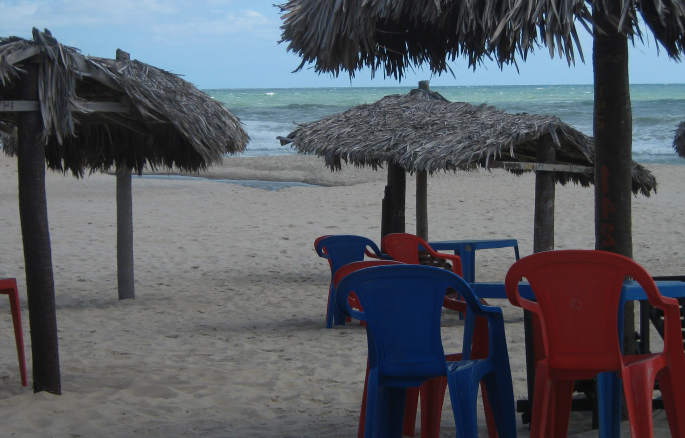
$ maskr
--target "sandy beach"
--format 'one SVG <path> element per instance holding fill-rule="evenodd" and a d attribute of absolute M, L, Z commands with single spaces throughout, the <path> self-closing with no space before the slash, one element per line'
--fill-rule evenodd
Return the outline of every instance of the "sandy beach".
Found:
<path fill-rule="evenodd" d="M 80 180 L 48 171 L 46 182 L 56 295 L 63 396 L 34 392 L 20 385 L 8 301 L 0 296 L 0 437 L 262 437 L 355 438 L 366 360 L 366 336 L 358 323 L 324 329 L 329 269 L 313 250 L 313 239 L 324 234 L 359 234 L 378 241 L 385 172 L 349 167 L 332 174 L 316 156 L 280 156 L 226 159 L 224 165 L 202 173 L 205 178 L 295 181 L 320 185 L 271 191 L 208 180 L 153 179 L 133 177 L 135 279 L 136 300 L 117 300 L 115 177 L 98 173 Z M 429 237 L 434 240 L 465 238 L 517 238 L 522 256 L 532 253 L 534 175 L 514 176 L 503 171 L 437 174 L 429 178 Z M 633 198 L 634 258 L 653 275 L 683 275 L 685 166 L 648 166 L 660 183 L 657 196 Z M 22 245 L 17 198 L 16 159 L 0 156 L 0 277 L 18 278 L 30 382 L 31 360 Z M 557 187 L 556 248 L 592 249 L 594 245 L 593 190 L 574 186 Z M 516 399 L 526 397 L 522 312 L 501 300 L 491 303 L 503 306 Z M 514 258 L 511 248 L 482 251 L 477 256 L 477 280 L 501 282 Z M 459 351 L 462 325 L 453 315 L 443 314 L 443 337 L 446 353 Z M 596 437 L 589 413 L 572 413 L 569 437 Z M 448 397 L 444 400 L 441 436 L 454 437 L 454 422 Z M 413 177 L 408 177 L 407 232 L 414 232 Z M 655 437 L 670 437 L 663 411 L 655 411 Z M 517 414 L 519 437 L 529 435 Z M 629 437 L 628 424 L 623 422 L 622 437 Z"/>

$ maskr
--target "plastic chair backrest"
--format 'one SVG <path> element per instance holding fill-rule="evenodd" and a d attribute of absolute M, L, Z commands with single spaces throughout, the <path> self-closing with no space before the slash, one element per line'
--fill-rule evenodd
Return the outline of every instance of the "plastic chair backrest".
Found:
<path fill-rule="evenodd" d="M 462 276 L 462 269 L 460 256 L 454 255 L 439 253 L 431 248 L 428 243 L 416 235 L 405 233 L 392 233 L 383 237 L 381 241 L 381 249 L 393 259 L 408 264 L 421 264 L 419 250 L 436 260 L 445 260 L 452 264 L 452 271 L 457 275 Z"/>
<path fill-rule="evenodd" d="M 314 240 L 314 247 L 316 251 L 316 249 L 318 245 L 321 240 L 327 237 L 330 237 L 330 235 L 323 235 Z M 323 257 L 325 258 L 328 258 L 324 247 L 322 250 L 322 254 L 319 255 Z M 318 254 L 318 249 L 317 252 Z"/>
<path fill-rule="evenodd" d="M 591 250 L 563 250 L 536 253 L 514 263 L 506 275 L 505 288 L 508 299 L 513 304 L 537 314 L 540 322 L 545 353 L 552 368 L 580 370 L 605 369 L 619 369 L 622 363 L 617 328 L 618 308 L 622 284 L 626 276 L 633 277 L 643 288 L 648 295 L 655 293 L 660 296 L 651 278 L 644 269 L 631 260 L 618 254 Z M 527 279 L 538 302 L 522 299 L 517 290 L 517 284 L 523 278 Z"/>
<path fill-rule="evenodd" d="M 317 239 L 316 248 L 317 254 L 321 257 L 329 259 L 332 275 L 343 266 L 350 263 L 364 260 L 365 251 L 368 246 L 376 253 L 380 255 L 381 251 L 373 241 L 365 237 L 353 235 L 332 235 Z"/>
<path fill-rule="evenodd" d="M 383 237 L 381 241 L 381 247 L 383 252 L 389 255 L 395 260 L 408 264 L 419 264 L 419 245 L 425 248 L 428 246 L 422 239 L 414 235 L 406 233 L 393 233 Z"/>
<path fill-rule="evenodd" d="M 347 310 L 355 318 L 366 321 L 369 341 L 369 364 L 372 368 L 378 366 L 379 375 L 393 377 L 412 377 L 445 375 L 445 361 L 440 332 L 440 314 L 445 290 L 454 284 L 454 278 L 461 279 L 450 272 L 432 267 L 402 264 L 393 266 L 379 266 L 354 271 L 340 280 L 336 292 L 336 298 L 339 303 L 346 303 L 346 297 L 353 290 L 363 308 L 363 312 L 358 312 L 348 306 Z"/>
<path fill-rule="evenodd" d="M 389 260 L 370 260 L 364 261 L 354 262 L 346 265 L 337 270 L 333 278 L 333 287 L 336 288 L 341 279 L 353 272 L 358 270 L 376 266 L 393 265 L 401 264 L 400 262 Z M 341 294 L 336 296 L 336 303 L 339 310 L 345 317 L 351 316 L 347 312 L 347 298 Z"/>

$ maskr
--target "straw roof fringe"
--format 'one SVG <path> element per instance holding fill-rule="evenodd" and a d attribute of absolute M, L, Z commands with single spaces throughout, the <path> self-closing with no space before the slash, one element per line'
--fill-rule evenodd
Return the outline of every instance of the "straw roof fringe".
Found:
<path fill-rule="evenodd" d="M 685 157 L 685 120 L 678 125 L 674 139 L 673 144 L 674 149 L 677 154 L 681 157 Z"/>
<path fill-rule="evenodd" d="M 18 100 L 18 79 L 22 71 L 20 62 L 11 62 L 12 55 L 22 51 L 34 50 L 48 61 L 40 64 L 39 79 L 40 106 L 44 124 L 47 163 L 50 168 L 81 176 L 85 170 L 98 171 L 124 164 L 139 173 L 146 167 L 167 166 L 189 171 L 197 171 L 213 163 L 221 163 L 224 154 L 242 152 L 249 139 L 239 120 L 219 103 L 176 75 L 137 61 L 106 59 L 81 55 L 77 49 L 61 45 L 47 32 L 40 32 L 34 29 L 32 41 L 14 37 L 0 38 L 0 100 Z M 127 113 L 96 112 L 85 109 L 84 102 L 120 102 L 130 107 Z M 0 129 L 4 134 L 13 135 L 16 124 L 16 113 L 0 113 Z M 13 152 L 12 143 L 5 136 L 2 140 L 6 152 Z"/>
<path fill-rule="evenodd" d="M 428 64 L 433 73 L 450 71 L 448 63 L 463 55 L 473 69 L 486 58 L 493 58 L 499 66 L 516 63 L 516 54 L 523 60 L 541 44 L 546 45 L 552 57 L 556 53 L 574 64 L 576 49 L 583 61 L 576 22 L 590 32 L 592 25 L 592 14 L 588 5 L 604 12 L 610 22 L 615 23 L 625 35 L 643 37 L 637 20 L 638 13 L 669 56 L 678 60 L 685 46 L 685 3 L 681 0 L 567 0 L 523 1 L 483 0 L 467 1 L 445 0 L 291 0 L 281 6 L 283 24 L 281 42 L 288 42 L 288 50 L 303 58 L 298 70 L 311 63 L 317 72 L 328 72 L 336 76 L 344 69 L 353 77 L 355 72 L 367 66 L 373 73 L 382 69 L 384 75 L 401 79 L 408 67 Z M 620 14 L 610 14 L 609 5 L 620 1 Z"/>
<path fill-rule="evenodd" d="M 432 173 L 439 171 L 475 170 L 480 167 L 489 169 L 495 161 L 535 162 L 538 142 L 549 137 L 556 146 L 557 163 L 584 166 L 593 166 L 594 150 L 592 138 L 564 123 L 558 117 L 526 114 L 509 114 L 487 105 L 473 105 L 462 102 L 449 102 L 437 93 L 413 89 L 409 94 L 387 96 L 372 104 L 361 105 L 315 122 L 300 125 L 288 137 L 293 140 L 292 145 L 299 153 L 320 155 L 331 170 L 340 170 L 343 162 L 376 169 L 386 162 L 397 163 L 409 172 L 424 170 Z M 652 174 L 641 165 L 633 163 L 633 192 L 649 196 L 651 191 L 656 192 L 657 183 Z M 555 172 L 557 182 L 564 184 L 570 181 L 585 186 L 593 185 L 593 174 Z"/>

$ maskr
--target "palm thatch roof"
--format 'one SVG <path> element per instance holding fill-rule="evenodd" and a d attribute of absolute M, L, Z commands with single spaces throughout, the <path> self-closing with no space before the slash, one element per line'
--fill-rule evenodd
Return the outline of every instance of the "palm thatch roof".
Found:
<path fill-rule="evenodd" d="M 105 170 L 113 166 L 125 165 L 139 173 L 146 167 L 167 166 L 189 171 L 195 171 L 220 162 L 225 154 L 243 151 L 249 139 L 239 120 L 219 103 L 177 75 L 122 56 L 120 60 L 84 56 L 75 48 L 61 45 L 48 31 L 43 32 L 33 29 L 33 41 L 16 37 L 0 38 L 0 101 L 20 101 L 19 86 L 25 63 L 40 60 L 39 82 L 40 108 L 43 120 L 47 163 L 50 168 L 82 176 L 84 169 Z M 11 153 L 16 135 L 17 112 L 0 112 L 0 129 L 5 150 Z"/>
<path fill-rule="evenodd" d="M 303 58 L 298 70 L 313 62 L 316 72 L 328 72 L 338 75 L 341 70 L 347 70 L 352 77 L 355 71 L 368 66 L 374 74 L 379 69 L 387 76 L 401 78 L 408 67 L 427 64 L 434 73 L 449 71 L 448 63 L 461 56 L 465 57 L 474 68 L 486 58 L 493 58 L 500 66 L 514 62 L 517 54 L 523 59 L 541 43 L 547 46 L 552 56 L 556 51 L 570 62 L 575 62 L 575 48 L 583 56 L 578 37 L 577 23 L 589 30 L 592 25 L 592 15 L 589 5 L 601 11 L 627 35 L 642 37 L 638 23 L 638 13 L 670 57 L 678 58 L 685 47 L 685 4 L 680 0 L 579 0 L 534 2 L 528 1 L 478 0 L 474 1 L 444 0 L 291 0 L 282 5 L 282 42 L 287 41 L 289 50 Z M 620 15 L 612 15 L 609 5 L 621 1 Z"/>
<path fill-rule="evenodd" d="M 685 157 L 685 121 L 681 122 L 676 130 L 676 134 L 673 142 L 673 146 L 677 154 L 681 157 Z"/>
<path fill-rule="evenodd" d="M 557 163 L 575 166 L 592 166 L 594 156 L 593 139 L 552 115 L 509 114 L 490 106 L 448 101 L 438 93 L 416 89 L 405 95 L 389 95 L 374 103 L 357 106 L 343 112 L 314 122 L 301 125 L 288 136 L 296 150 L 301 153 L 318 155 L 324 159 L 327 167 L 339 171 L 343 162 L 376 168 L 384 163 L 396 163 L 409 172 L 425 170 L 431 173 L 438 171 L 474 170 L 478 168 L 504 167 L 499 163 L 506 162 L 535 163 L 538 142 L 551 139 L 555 146 Z M 641 165 L 633 163 L 633 192 L 648 195 L 658 187 L 654 176 Z M 557 182 L 564 184 L 570 181 L 587 187 L 593 183 L 593 173 L 559 172 L 555 173 Z"/>

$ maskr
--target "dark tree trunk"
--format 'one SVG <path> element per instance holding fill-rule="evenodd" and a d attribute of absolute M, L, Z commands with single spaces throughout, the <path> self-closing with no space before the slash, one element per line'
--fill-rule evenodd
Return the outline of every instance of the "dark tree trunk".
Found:
<path fill-rule="evenodd" d="M 45 145 L 41 139 L 43 128 L 40 112 L 23 112 L 19 114 L 18 127 L 18 148 L 17 152 L 18 166 L 19 205 L 24 254 L 29 316 L 33 372 L 33 384 L 34 392 L 46 391 L 55 394 L 61 394 L 61 389 L 55 304 L 55 296 L 45 188 Z M 25 66 L 27 73 L 21 82 L 22 100 L 38 100 L 37 76 L 38 66 L 30 63 Z"/>
<path fill-rule="evenodd" d="M 131 169 L 124 165 L 117 167 L 116 176 L 117 222 L 117 262 L 118 284 L 118 295 L 120 300 L 135 298 L 134 281 L 133 235 L 132 204 L 131 175 Z"/>
<path fill-rule="evenodd" d="M 603 18 L 603 12 L 593 9 L 593 18 L 597 27 L 602 29 L 607 33 L 601 34 L 596 28 L 594 32 L 593 58 L 594 72 L 594 121 L 593 126 L 595 146 L 595 227 L 596 249 L 617 253 L 632 258 L 632 221 L 631 217 L 632 153 L 632 114 L 629 90 L 628 67 L 628 40 Z M 626 308 L 625 322 L 624 351 L 630 355 L 634 350 L 634 318 L 632 302 Z M 620 6 L 620 2 L 613 2 L 614 7 Z"/>

